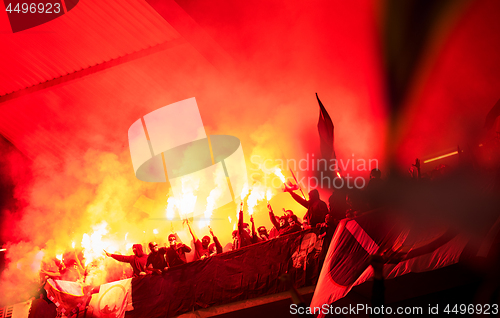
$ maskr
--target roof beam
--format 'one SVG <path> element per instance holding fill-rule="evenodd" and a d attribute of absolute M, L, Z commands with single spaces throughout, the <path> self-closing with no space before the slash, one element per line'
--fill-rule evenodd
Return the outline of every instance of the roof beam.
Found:
<path fill-rule="evenodd" d="M 1 103 L 46 89 L 66 84 L 66 83 L 109 69 L 113 67 L 139 59 L 187 43 L 185 39 L 180 38 L 169 41 L 166 42 L 120 57 L 77 71 L 25 88 L 2 96 L 0 96 L 0 103 Z"/>

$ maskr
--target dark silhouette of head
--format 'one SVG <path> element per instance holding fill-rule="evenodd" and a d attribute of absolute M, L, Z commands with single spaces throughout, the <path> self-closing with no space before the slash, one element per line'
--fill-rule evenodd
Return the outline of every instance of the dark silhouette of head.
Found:
<path fill-rule="evenodd" d="M 168 239 L 170 246 L 175 246 L 177 239 L 176 235 L 174 234 L 170 234 L 168 237 Z"/>
<path fill-rule="evenodd" d="M 298 219 L 296 215 L 292 215 L 288 218 L 288 222 L 289 226 L 294 226 L 296 224 L 300 225 L 300 222 L 299 224 Z"/>
<path fill-rule="evenodd" d="M 288 217 L 286 216 L 281 217 L 279 219 L 279 223 L 281 228 L 288 226 Z"/>
<path fill-rule="evenodd" d="M 208 249 L 208 247 L 210 243 L 211 240 L 209 236 L 204 236 L 202 239 L 202 246 L 204 249 Z"/>
<path fill-rule="evenodd" d="M 320 200 L 319 191 L 316 189 L 314 189 L 309 192 L 309 201 L 315 202 L 314 201 Z"/>
<path fill-rule="evenodd" d="M 370 179 L 381 179 L 381 171 L 377 168 L 375 168 L 371 170 L 370 175 Z"/>
<path fill-rule="evenodd" d="M 152 253 L 158 252 L 158 244 L 155 242 L 150 242 L 148 245 L 151 252 L 154 252 Z"/>
<path fill-rule="evenodd" d="M 132 247 L 133 252 L 136 256 L 140 257 L 144 255 L 143 249 L 141 244 L 134 244 Z"/>
<path fill-rule="evenodd" d="M 264 236 L 266 240 L 267 239 L 269 235 L 268 234 L 267 230 L 266 230 L 265 226 L 260 226 L 257 231 L 258 231 L 258 234 L 260 238 L 264 238 Z"/>

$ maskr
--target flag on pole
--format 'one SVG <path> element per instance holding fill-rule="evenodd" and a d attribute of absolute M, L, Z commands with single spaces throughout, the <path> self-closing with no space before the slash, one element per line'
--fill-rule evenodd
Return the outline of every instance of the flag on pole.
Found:
<path fill-rule="evenodd" d="M 394 251 L 400 249 L 404 251 L 403 256 L 395 259 L 384 266 L 384 278 L 389 279 L 412 272 L 422 272 L 429 271 L 457 263 L 462 252 L 468 240 L 462 236 L 443 228 L 418 229 L 409 227 L 392 220 L 394 216 L 382 211 L 374 211 L 352 219 L 344 219 L 339 224 L 332 239 L 311 303 L 311 307 L 322 307 L 325 303 L 329 305 L 345 296 L 353 287 L 366 281 L 372 277 L 373 273 L 372 269 L 369 265 L 369 257 L 379 252 L 381 248 L 387 247 Z"/>
<path fill-rule="evenodd" d="M 84 310 L 87 303 L 88 298 L 91 297 L 91 287 L 89 286 L 84 287 L 80 284 L 75 282 L 58 280 L 48 279 L 45 285 L 45 289 L 47 292 L 47 297 L 58 307 L 58 311 L 67 316 L 70 316 L 76 313 Z"/>
<path fill-rule="evenodd" d="M 333 158 L 336 162 L 336 155 L 334 147 L 334 125 L 330 116 L 316 93 L 316 97 L 320 108 L 320 112 L 318 124 L 318 129 L 320 140 L 320 147 L 322 158 L 329 161 Z M 334 165 L 336 166 L 336 171 L 340 171 L 338 165 Z"/>
<path fill-rule="evenodd" d="M 320 143 L 321 153 L 323 157 L 328 160 L 334 156 L 334 126 L 332 121 L 326 109 L 323 105 L 316 92 L 316 97 L 320 108 L 320 112 L 318 124 L 318 130 L 320 138 Z"/>

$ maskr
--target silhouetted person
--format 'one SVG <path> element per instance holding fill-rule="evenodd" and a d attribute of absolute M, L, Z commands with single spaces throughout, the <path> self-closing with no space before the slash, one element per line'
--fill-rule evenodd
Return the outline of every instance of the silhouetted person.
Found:
<path fill-rule="evenodd" d="M 260 226 L 257 230 L 259 237 L 262 241 L 266 241 L 270 239 L 269 236 L 268 232 L 265 226 Z"/>
<path fill-rule="evenodd" d="M 277 217 L 275 216 L 271 205 L 269 204 L 267 205 L 269 212 L 269 216 L 272 223 L 277 232 L 275 236 L 276 237 L 277 237 L 283 234 L 288 226 L 288 218 L 284 217 Z"/>
<path fill-rule="evenodd" d="M 268 237 L 269 239 L 273 239 L 279 236 L 279 232 L 277 227 L 275 226 L 273 225 L 280 223 L 280 218 L 276 216 L 274 216 L 274 221 L 271 220 L 273 227 L 269 232 Z"/>
<path fill-rule="evenodd" d="M 195 249 L 194 261 L 208 257 L 210 254 L 209 248 L 210 242 L 211 240 L 209 236 L 204 236 L 201 241 L 199 240 L 194 232 L 191 227 L 189 221 L 187 223 L 189 231 L 193 239 L 193 242 Z"/>
<path fill-rule="evenodd" d="M 328 208 L 325 202 L 320 199 L 319 193 L 317 189 L 314 189 L 309 192 L 309 200 L 306 200 L 295 193 L 289 188 L 285 187 L 285 191 L 289 192 L 296 201 L 307 209 L 307 211 L 303 219 L 308 224 L 312 227 L 316 227 L 317 223 L 323 223 L 325 219 L 326 214 L 328 214 Z"/>
<path fill-rule="evenodd" d="M 166 249 L 166 260 L 169 267 L 179 266 L 187 263 L 185 254 L 191 252 L 191 248 L 188 246 L 180 242 L 177 242 L 177 236 L 174 234 L 169 234 L 168 238 L 170 246 Z"/>
<path fill-rule="evenodd" d="M 201 241 L 197 238 L 188 221 L 188 227 L 191 235 L 192 235 L 195 248 L 195 255 L 194 260 L 204 259 L 209 257 L 214 254 L 218 253 L 222 253 L 222 247 L 219 241 L 213 232 L 210 227 L 210 233 L 213 238 L 215 243 L 212 247 L 216 250 L 211 250 L 210 245 L 211 240 L 209 236 L 204 236 Z"/>
<path fill-rule="evenodd" d="M 111 254 L 105 251 L 106 256 L 111 257 L 118 261 L 128 263 L 132 266 L 133 272 L 133 276 L 136 277 L 146 275 L 151 272 L 146 269 L 146 265 L 148 256 L 144 253 L 141 244 L 134 244 L 132 248 L 134 255 L 127 256 L 115 254 Z"/>
<path fill-rule="evenodd" d="M 258 235 L 255 229 L 254 218 L 253 220 L 253 215 L 250 216 L 250 221 L 252 225 L 251 228 L 252 233 L 251 237 L 252 239 L 252 243 L 257 243 L 262 242 L 261 238 Z"/>
<path fill-rule="evenodd" d="M 149 244 L 150 254 L 149 254 L 147 259 L 146 268 L 150 269 L 153 273 L 157 274 L 161 274 L 163 270 L 167 270 L 168 266 L 165 257 L 167 251 L 167 247 L 161 247 L 159 248 L 157 243 L 155 242 L 150 242 Z M 152 269 L 147 267 L 149 267 L 150 264 L 152 268 Z"/>
<path fill-rule="evenodd" d="M 301 231 L 302 229 L 301 223 L 298 221 L 298 217 L 296 215 L 292 214 L 292 215 L 288 217 L 287 221 L 288 225 L 280 235 L 285 235 Z"/>
<path fill-rule="evenodd" d="M 209 249 L 209 256 L 212 256 L 216 254 L 220 254 L 223 253 L 223 248 L 220 242 L 216 236 L 214 234 L 212 228 L 209 227 L 209 231 L 214 241 L 214 243 L 210 244 Z"/>
<path fill-rule="evenodd" d="M 285 214 L 286 219 L 287 217 L 287 222 L 288 220 L 291 216 L 295 215 L 293 211 L 291 210 L 287 210 L 283 209 Z M 297 215 L 297 220 L 301 225 L 302 221 Z"/>
<path fill-rule="evenodd" d="M 251 215 L 250 220 L 252 224 L 252 239 L 253 243 L 257 243 L 269 240 L 269 236 L 265 227 L 263 226 L 259 227 L 256 233 L 255 226 L 253 216 L 252 217 Z"/>
<path fill-rule="evenodd" d="M 231 250 L 236 250 L 238 247 L 239 245 L 238 238 L 239 240 L 238 235 L 238 230 L 234 230 L 232 233 L 232 237 L 233 241 L 232 243 Z"/>
<path fill-rule="evenodd" d="M 239 212 L 238 229 L 236 233 L 236 239 L 233 244 L 233 250 L 241 248 L 252 244 L 252 239 L 250 233 L 249 234 L 248 224 L 243 222 L 243 207 L 242 205 Z M 234 236 L 235 232 L 233 232 L 233 240 Z"/>

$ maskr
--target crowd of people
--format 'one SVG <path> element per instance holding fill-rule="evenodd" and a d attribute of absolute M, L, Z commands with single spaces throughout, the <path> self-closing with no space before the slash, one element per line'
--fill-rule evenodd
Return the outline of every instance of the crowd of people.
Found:
<path fill-rule="evenodd" d="M 322 200 L 317 189 L 311 190 L 308 194 L 308 199 L 294 192 L 295 188 L 285 186 L 284 191 L 288 192 L 294 200 L 307 209 L 302 220 L 297 217 L 292 210 L 284 210 L 284 215 L 277 216 L 269 202 L 267 206 L 270 220 L 274 227 L 268 231 L 265 226 L 256 227 L 253 216 L 250 216 L 250 224 L 244 222 L 243 205 L 240 207 L 237 229 L 233 231 L 229 250 L 234 250 L 289 234 L 312 228 L 321 228 L 321 236 L 325 238 L 325 244 L 329 244 L 338 223 L 342 218 L 351 218 L 363 213 L 366 209 L 375 207 L 376 202 L 360 202 L 358 193 L 354 190 L 346 191 L 342 189 L 336 189 L 330 197 L 328 205 Z M 143 251 L 141 243 L 133 245 L 133 255 L 126 256 L 105 252 L 106 256 L 121 262 L 129 263 L 133 270 L 133 277 L 151 274 L 160 274 L 173 267 L 187 263 L 186 254 L 191 252 L 192 248 L 181 242 L 177 234 L 172 233 L 168 237 L 169 247 L 159 247 L 156 242 L 149 242 L 149 248 L 150 252 L 147 256 Z M 189 221 L 185 220 L 192 238 L 194 249 L 194 256 L 193 261 L 202 260 L 223 252 L 223 248 L 219 240 L 210 227 L 210 236 L 205 236 L 200 240 L 196 235 Z M 370 180 L 364 192 L 375 193 L 383 183 L 379 169 L 372 169 Z"/>
<path fill-rule="evenodd" d="M 292 210 L 284 210 L 284 215 L 280 216 L 276 215 L 270 203 L 267 206 L 270 220 L 273 226 L 269 231 L 265 226 L 256 227 L 253 216 L 250 216 L 250 224 L 244 222 L 243 205 L 240 207 L 237 229 L 233 231 L 232 236 L 233 240 L 225 250 L 234 250 L 289 234 L 312 228 L 322 228 L 321 235 L 325 237 L 325 244 L 329 243 L 332 237 L 336 226 L 342 218 L 352 218 L 363 212 L 362 204 L 359 204 L 357 193 L 353 191 L 347 192 L 341 189 L 336 189 L 330 197 L 328 206 L 321 198 L 318 189 L 313 189 L 308 194 L 308 199 L 294 192 L 295 188 L 285 186 L 284 191 L 288 192 L 296 201 L 307 209 L 302 221 Z M 192 251 L 191 247 L 181 242 L 179 237 L 175 232 L 168 236 L 168 246 L 161 247 L 155 242 L 148 242 L 149 254 L 144 251 L 142 244 L 136 244 L 132 246 L 133 255 L 126 255 L 114 254 L 103 251 L 105 255 L 118 261 L 130 264 L 132 268 L 133 277 L 137 277 L 152 274 L 162 274 L 170 268 L 188 263 L 186 255 Z M 68 257 L 68 261 L 58 261 L 58 270 L 41 270 L 41 275 L 50 278 L 71 281 L 84 281 L 87 274 L 82 262 L 82 255 L 76 255 Z M 209 232 L 211 236 L 205 236 L 199 240 L 189 221 L 185 219 L 194 247 L 194 256 L 193 261 L 202 260 L 217 254 L 221 254 L 224 250 L 219 240 L 209 226 Z M 364 191 L 377 191 L 377 187 L 382 184 L 381 174 L 378 169 L 374 169 L 371 174 L 371 179 Z"/>
<path fill-rule="evenodd" d="M 308 193 L 308 199 L 303 195 L 296 193 L 296 187 L 289 187 L 285 185 L 285 189 L 295 201 L 308 210 L 301 220 L 292 210 L 285 210 L 282 216 L 277 216 L 271 204 L 267 205 L 269 217 L 273 227 L 269 230 L 264 226 L 256 227 L 253 216 L 250 216 L 250 224 L 244 222 L 243 203 L 239 211 L 237 229 L 233 231 L 232 236 L 233 240 L 229 248 L 223 248 L 219 240 L 209 226 L 210 235 L 198 238 L 189 221 L 185 220 L 192 239 L 191 247 L 181 242 L 179 237 L 175 232 L 168 236 L 168 246 L 161 247 L 155 242 L 148 242 L 149 254 L 144 253 L 142 244 L 134 244 L 132 248 L 133 255 L 125 255 L 113 254 L 104 251 L 105 255 L 117 261 L 130 264 L 134 278 L 149 275 L 161 275 L 176 267 L 187 263 L 189 259 L 185 256 L 194 249 L 194 256 L 193 261 L 203 260 L 225 251 L 238 249 L 286 235 L 313 228 L 319 228 L 320 237 L 324 237 L 323 248 L 319 257 L 320 265 L 325 258 L 329 246 L 339 222 L 343 219 L 355 218 L 365 213 L 373 213 L 380 209 L 386 208 L 395 201 L 391 193 L 394 188 L 394 180 L 382 178 L 382 172 L 378 169 L 373 169 L 370 174 L 370 178 L 365 188 L 361 189 L 351 188 L 334 189 L 328 200 L 328 204 L 321 200 L 319 191 L 315 188 Z M 423 188 L 429 188 L 428 184 L 439 184 L 441 180 L 445 179 L 450 170 L 447 166 L 441 165 L 427 174 L 420 174 L 420 161 L 417 159 L 410 169 L 410 183 L 417 184 Z M 75 260 L 68 263 L 61 262 L 61 270 L 53 272 L 43 270 L 40 274 L 57 279 L 75 281 L 85 279 L 86 270 L 81 264 L 81 255 L 75 255 Z M 383 296 L 383 278 L 381 270 L 387 259 L 379 260 L 388 255 L 381 255 L 376 254 L 371 263 L 374 268 L 376 287 L 375 296 Z M 500 179 L 495 175 L 495 189 L 499 189 Z M 383 298 L 379 299 L 375 297 L 373 303 L 384 303 Z"/>
<path fill-rule="evenodd" d="M 192 238 L 192 245 L 194 249 L 194 261 L 205 259 L 228 250 L 234 250 L 303 230 L 313 228 L 321 228 L 321 237 L 325 238 L 323 246 L 328 246 L 332 238 L 339 221 L 344 218 L 354 218 L 368 211 L 375 211 L 387 203 L 387 183 L 382 178 L 382 172 L 378 169 L 373 169 L 370 174 L 370 179 L 364 189 L 348 188 L 335 188 L 328 200 L 328 205 L 320 197 L 319 190 L 313 189 L 308 194 L 308 199 L 294 192 L 298 188 L 285 185 L 284 191 L 289 193 L 294 200 L 307 209 L 302 221 L 292 210 L 284 210 L 284 215 L 280 216 L 276 215 L 271 205 L 267 205 L 270 220 L 273 226 L 269 231 L 265 226 L 256 227 L 253 216 L 250 216 L 250 224 L 244 222 L 243 211 L 243 203 L 239 211 L 237 229 L 232 232 L 232 243 L 228 244 L 230 247 L 223 248 L 219 240 L 210 227 L 209 230 L 211 237 L 207 235 L 200 239 L 196 235 L 188 220 L 185 220 Z M 132 248 L 134 254 L 126 256 L 117 254 L 111 254 L 105 251 L 105 255 L 118 261 L 130 264 L 133 270 L 133 277 L 151 274 L 160 274 L 171 268 L 188 263 L 186 254 L 191 252 L 192 248 L 182 242 L 176 233 L 172 233 L 168 237 L 169 246 L 159 247 L 156 242 L 149 242 L 149 254 L 144 253 L 142 244 L 134 244 Z M 68 267 L 62 262 L 59 272 L 41 272 L 49 277 L 75 281 L 85 275 L 85 271 L 77 257 Z M 436 180 L 446 174 L 447 167 L 442 165 L 424 176 L 420 172 L 420 162 L 418 158 L 409 170 L 411 177 L 420 180 L 422 185 L 427 180 Z M 327 247 L 322 254 L 326 256 Z"/>

